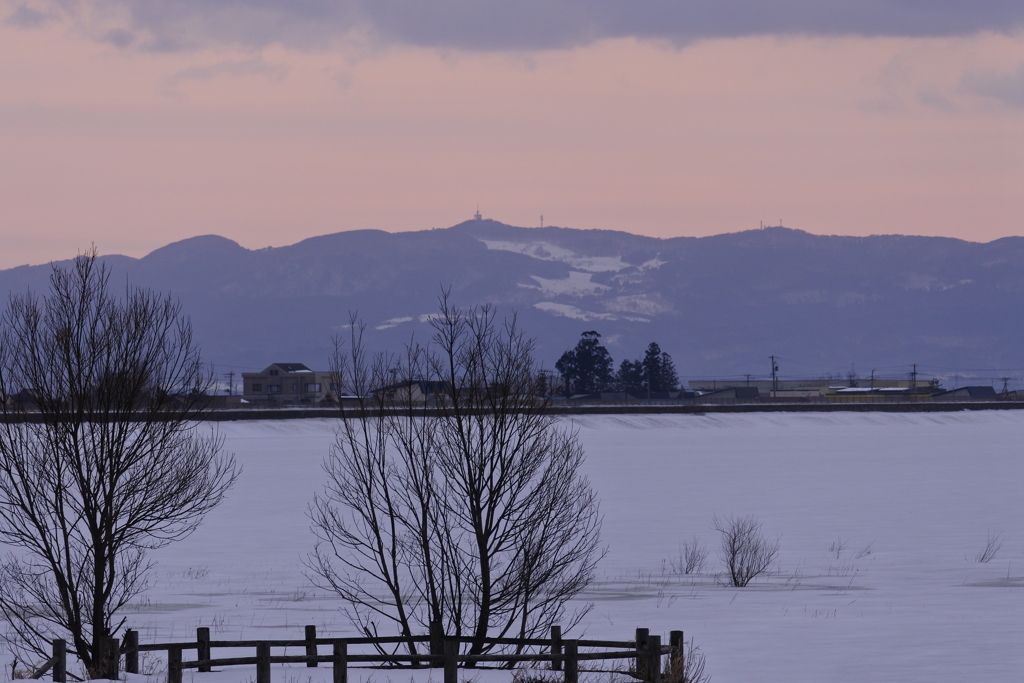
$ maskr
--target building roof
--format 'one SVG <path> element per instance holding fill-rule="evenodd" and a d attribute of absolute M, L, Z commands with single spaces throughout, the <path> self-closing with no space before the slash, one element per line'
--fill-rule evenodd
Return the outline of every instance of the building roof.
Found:
<path fill-rule="evenodd" d="M 276 366 L 287 373 L 312 372 L 312 370 L 303 364 L 299 363 L 273 363 L 272 367 Z"/>
<path fill-rule="evenodd" d="M 867 394 L 903 394 L 908 392 L 908 389 L 904 387 L 880 387 L 876 388 L 862 387 L 846 387 L 836 389 L 835 393 L 840 394 L 852 394 L 856 395 Z"/>
<path fill-rule="evenodd" d="M 965 395 L 972 397 L 993 397 L 998 395 L 993 386 L 966 386 L 947 391 L 942 393 L 947 395 L 954 394 Z"/>
<path fill-rule="evenodd" d="M 755 399 L 760 397 L 759 391 L 757 387 L 730 387 L 707 392 L 700 393 L 700 397 L 711 397 L 728 398 L 730 395 L 737 399 Z"/>

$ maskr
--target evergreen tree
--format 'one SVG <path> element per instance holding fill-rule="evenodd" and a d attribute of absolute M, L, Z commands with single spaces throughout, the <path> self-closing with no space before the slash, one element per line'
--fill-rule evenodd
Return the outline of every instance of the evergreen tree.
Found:
<path fill-rule="evenodd" d="M 596 393 L 608 389 L 612 382 L 613 376 L 612 370 L 613 362 L 611 355 L 599 340 L 601 335 L 595 331 L 585 331 L 575 348 L 565 352 L 555 364 L 556 369 L 560 372 L 567 384 L 567 395 Z"/>
<path fill-rule="evenodd" d="M 646 391 L 646 383 L 644 367 L 642 361 L 638 360 L 632 361 L 628 359 L 624 359 L 621 363 L 616 378 L 616 384 L 620 390 L 631 394 L 635 396 L 639 396 Z"/>
<path fill-rule="evenodd" d="M 644 386 L 645 390 L 649 387 L 650 392 L 660 392 L 673 391 L 678 388 L 679 380 L 674 364 L 669 354 L 662 352 L 658 344 L 652 342 L 646 350 L 644 359 L 641 363 L 644 375 Z"/>

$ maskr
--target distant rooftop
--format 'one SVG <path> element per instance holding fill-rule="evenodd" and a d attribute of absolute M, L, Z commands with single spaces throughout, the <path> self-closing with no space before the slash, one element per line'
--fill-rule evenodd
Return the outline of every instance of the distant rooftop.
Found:
<path fill-rule="evenodd" d="M 972 397 L 994 397 L 998 395 L 993 386 L 964 386 L 944 392 L 944 394 L 955 394 L 966 395 Z"/>
<path fill-rule="evenodd" d="M 309 372 L 313 372 L 312 370 L 303 364 L 299 363 L 274 363 L 274 365 L 287 373 Z"/>

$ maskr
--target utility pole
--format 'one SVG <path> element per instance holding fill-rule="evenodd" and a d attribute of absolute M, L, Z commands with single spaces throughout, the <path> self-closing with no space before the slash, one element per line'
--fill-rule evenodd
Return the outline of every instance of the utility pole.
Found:
<path fill-rule="evenodd" d="M 233 378 L 235 374 L 234 371 L 231 371 L 223 375 L 228 378 L 229 382 L 228 391 L 228 395 L 231 396 L 233 395 Z"/>
<path fill-rule="evenodd" d="M 777 393 L 778 389 L 778 384 L 777 373 L 779 369 L 774 355 L 770 356 L 772 367 L 772 383 L 773 399 Z"/>
<path fill-rule="evenodd" d="M 910 374 L 911 386 L 911 395 L 916 396 L 917 380 L 917 364 L 915 363 L 912 365 L 913 369 Z"/>
<path fill-rule="evenodd" d="M 1006 396 L 1009 392 L 1008 391 L 1008 382 L 1010 378 L 1011 377 L 1003 377 L 999 379 L 1001 379 L 1003 383 L 1002 394 Z"/>
<path fill-rule="evenodd" d="M 752 376 L 753 375 L 747 374 L 745 375 L 746 379 L 746 386 L 749 387 L 749 383 Z"/>
<path fill-rule="evenodd" d="M 871 372 L 870 383 L 870 387 L 873 391 L 874 385 L 875 369 L 872 369 Z"/>

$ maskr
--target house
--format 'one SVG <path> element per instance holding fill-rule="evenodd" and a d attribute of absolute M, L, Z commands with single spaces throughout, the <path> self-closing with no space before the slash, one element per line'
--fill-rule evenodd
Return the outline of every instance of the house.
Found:
<path fill-rule="evenodd" d="M 287 404 L 309 404 L 323 402 L 331 402 L 337 400 L 338 390 L 331 373 L 326 371 L 315 371 L 300 363 L 275 363 L 258 373 L 242 373 L 243 387 L 242 399 L 250 403 Z"/>

